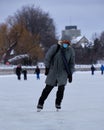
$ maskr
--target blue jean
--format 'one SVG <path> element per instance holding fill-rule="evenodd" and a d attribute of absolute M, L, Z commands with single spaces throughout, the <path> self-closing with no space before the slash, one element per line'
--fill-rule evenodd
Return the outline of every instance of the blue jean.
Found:
<path fill-rule="evenodd" d="M 39 78 L 40 80 L 40 75 L 38 74 L 36 74 L 38 80 Z"/>

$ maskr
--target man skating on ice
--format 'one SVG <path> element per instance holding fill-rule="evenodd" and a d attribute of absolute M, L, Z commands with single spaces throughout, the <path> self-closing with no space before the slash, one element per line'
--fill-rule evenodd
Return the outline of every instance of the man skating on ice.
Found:
<path fill-rule="evenodd" d="M 75 60 L 75 54 L 73 49 L 70 45 L 70 41 L 66 40 L 61 40 L 63 41 L 58 42 L 58 44 L 52 45 L 50 49 L 48 51 L 45 57 L 45 75 L 47 75 L 45 83 L 46 83 L 46 85 L 44 89 L 43 90 L 38 102 L 37 109 L 39 110 L 43 109 L 43 107 L 44 103 L 52 89 L 55 87 L 53 86 L 58 86 L 58 90 L 57 90 L 55 102 L 55 106 L 57 109 L 61 109 L 61 104 L 64 94 L 65 86 L 67 83 L 67 78 L 70 83 L 72 82 L 72 75 L 74 70 Z M 64 63 L 63 58 L 64 57 L 66 58 L 67 65 L 65 66 L 66 63 Z M 71 71 L 69 72 L 67 72 L 67 71 L 68 68 L 68 71 Z M 64 52 L 64 56 L 63 55 Z"/>

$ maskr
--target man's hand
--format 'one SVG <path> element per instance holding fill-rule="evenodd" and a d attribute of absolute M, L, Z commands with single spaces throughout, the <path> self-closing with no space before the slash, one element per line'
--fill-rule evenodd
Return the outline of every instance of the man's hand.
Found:
<path fill-rule="evenodd" d="M 49 68 L 46 67 L 45 70 L 45 75 L 48 75 L 49 71 Z"/>
<path fill-rule="evenodd" d="M 70 74 L 69 76 L 68 74 L 68 80 L 70 84 L 72 81 L 72 74 Z"/>

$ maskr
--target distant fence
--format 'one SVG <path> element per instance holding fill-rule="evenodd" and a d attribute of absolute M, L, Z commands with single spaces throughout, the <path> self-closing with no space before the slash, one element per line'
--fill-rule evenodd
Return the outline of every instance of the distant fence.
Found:
<path fill-rule="evenodd" d="M 0 70 L 0 75 L 6 75 L 11 74 L 15 74 L 15 68 L 17 67 L 12 68 L 14 67 L 1 67 Z M 90 71 L 90 69 L 91 65 L 87 66 L 89 65 L 76 65 L 75 67 L 75 71 Z M 34 74 L 35 70 L 35 67 L 30 68 L 32 67 L 25 67 L 27 70 L 28 74 Z M 44 73 L 45 69 L 44 68 L 40 68 L 40 72 L 43 73 Z M 95 66 L 96 70 L 99 71 L 100 70 L 100 66 Z M 24 67 L 23 66 L 23 68 L 24 68 Z"/>
<path fill-rule="evenodd" d="M 75 71 L 90 71 L 91 69 L 91 65 L 75 65 Z M 97 64 L 99 65 L 94 65 L 96 69 L 96 71 L 99 71 L 100 70 L 100 66 L 102 65 Z"/>
<path fill-rule="evenodd" d="M 0 69 L 0 75 L 6 75 L 11 74 L 15 74 L 15 68 L 11 68 L 13 69 Z M 36 69 L 31 68 L 27 68 L 27 73 L 30 74 L 34 74 L 35 70 Z M 44 73 L 44 68 L 41 68 L 40 71 L 42 73 Z"/>

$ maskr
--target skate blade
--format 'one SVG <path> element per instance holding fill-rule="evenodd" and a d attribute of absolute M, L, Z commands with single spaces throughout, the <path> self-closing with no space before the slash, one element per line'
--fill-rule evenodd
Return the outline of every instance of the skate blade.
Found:
<path fill-rule="evenodd" d="M 39 112 L 43 109 L 38 108 L 40 109 L 37 109 L 37 112 Z"/>
<path fill-rule="evenodd" d="M 59 110 L 61 109 L 56 109 L 57 112 L 61 111 Z"/>

